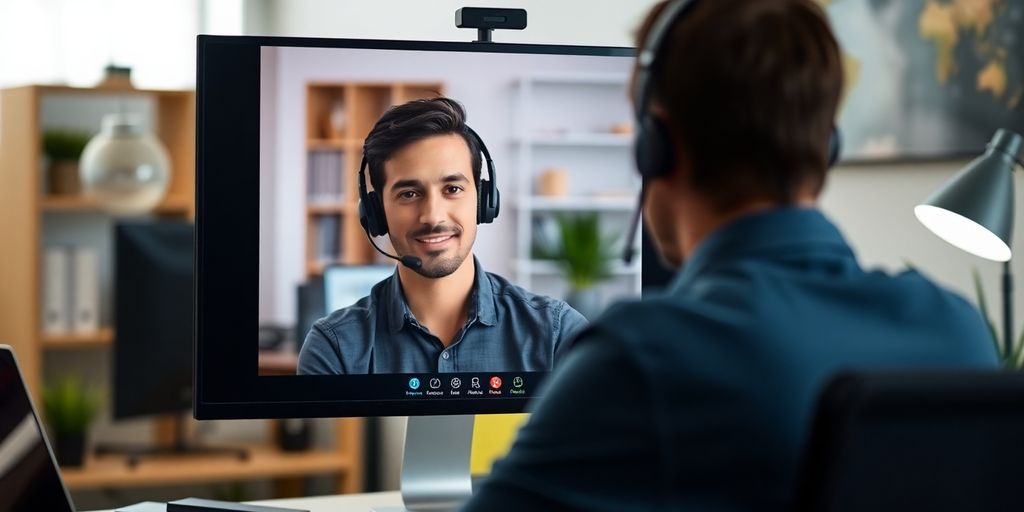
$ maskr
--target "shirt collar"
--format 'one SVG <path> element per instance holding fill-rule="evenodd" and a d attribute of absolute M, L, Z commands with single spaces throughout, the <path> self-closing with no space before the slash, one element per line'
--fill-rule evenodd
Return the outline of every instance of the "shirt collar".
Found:
<path fill-rule="evenodd" d="M 470 309 L 468 319 L 471 320 L 475 317 L 478 322 L 488 326 L 496 325 L 496 310 L 494 293 L 491 281 L 480 265 L 479 261 L 474 255 L 475 276 L 469 302 Z M 384 305 L 382 309 L 386 309 L 388 313 L 388 325 L 392 334 L 396 333 L 402 329 L 408 322 L 416 319 L 407 305 L 397 268 L 390 278 L 390 282 L 385 287 L 385 292 L 382 297 Z"/>
<path fill-rule="evenodd" d="M 855 259 L 854 254 L 835 226 L 817 208 L 795 207 L 781 207 L 749 214 L 729 222 L 713 232 L 701 242 L 673 281 L 673 288 L 685 285 L 714 265 L 730 260 L 752 255 L 767 257 L 779 254 L 790 256 L 797 254 L 813 257 Z"/>

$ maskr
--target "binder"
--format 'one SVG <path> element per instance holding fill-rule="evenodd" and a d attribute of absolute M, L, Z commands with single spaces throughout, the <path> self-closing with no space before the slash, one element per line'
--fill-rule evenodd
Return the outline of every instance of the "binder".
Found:
<path fill-rule="evenodd" d="M 70 270 L 70 253 L 67 248 L 59 247 L 54 247 L 45 249 L 43 262 L 42 329 L 43 334 L 66 334 L 70 328 L 70 306 L 69 302 Z"/>
<path fill-rule="evenodd" d="M 72 273 L 73 279 L 71 309 L 71 330 L 76 333 L 89 333 L 97 331 L 100 325 L 99 318 L 99 303 L 100 303 L 98 258 L 96 249 L 91 247 L 79 246 L 72 249 Z"/>

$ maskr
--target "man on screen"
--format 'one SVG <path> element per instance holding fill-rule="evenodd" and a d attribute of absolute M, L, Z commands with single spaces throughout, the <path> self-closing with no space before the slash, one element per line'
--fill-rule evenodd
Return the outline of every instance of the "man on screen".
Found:
<path fill-rule="evenodd" d="M 373 192 L 361 191 L 361 221 L 371 235 L 387 234 L 402 263 L 392 276 L 377 284 L 367 297 L 314 323 L 300 351 L 298 374 L 339 374 L 514 371 L 549 371 L 586 322 L 582 315 L 560 300 L 532 294 L 501 277 L 484 271 L 472 252 L 478 223 L 490 222 L 497 214 L 497 196 L 493 173 L 488 180 L 481 180 L 482 152 L 487 153 L 480 139 L 465 123 L 465 111 L 459 103 L 447 98 L 414 101 L 388 110 L 369 133 L 364 144 L 364 158 Z"/>

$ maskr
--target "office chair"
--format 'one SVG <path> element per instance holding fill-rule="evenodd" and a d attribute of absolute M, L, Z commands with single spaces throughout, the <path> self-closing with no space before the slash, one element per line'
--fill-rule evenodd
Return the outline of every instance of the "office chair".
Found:
<path fill-rule="evenodd" d="M 796 510 L 813 512 L 945 510 L 998 511 L 1024 509 L 1024 496 L 1020 491 L 1024 476 L 1024 373 L 978 372 L 965 373 L 856 373 L 840 375 L 829 382 L 822 393 L 803 463 L 802 473 L 796 496 Z"/>

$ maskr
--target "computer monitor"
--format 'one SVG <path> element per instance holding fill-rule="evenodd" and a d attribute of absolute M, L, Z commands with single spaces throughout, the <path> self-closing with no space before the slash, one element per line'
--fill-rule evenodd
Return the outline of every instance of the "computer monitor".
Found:
<path fill-rule="evenodd" d="M 113 353 L 114 385 L 113 416 L 118 419 L 149 415 L 186 412 L 191 406 L 192 389 L 193 293 L 193 224 L 180 220 L 119 222 L 115 228 L 115 274 L 114 307 L 115 336 Z"/>
<path fill-rule="evenodd" d="M 395 267 L 391 265 L 330 265 L 324 271 L 324 314 L 350 306 L 370 294 L 372 287 L 390 276 L 395 272 Z"/>
<path fill-rule="evenodd" d="M 468 123 L 485 143 L 494 162 L 491 178 L 500 190 L 501 211 L 493 223 L 479 226 L 473 252 L 482 268 L 536 295 L 571 300 L 576 294 L 560 263 L 538 247 L 541 240 L 558 240 L 561 222 L 568 218 L 597 217 L 606 253 L 618 253 L 625 244 L 640 245 L 640 237 L 624 241 L 641 183 L 632 161 L 632 114 L 628 93 L 634 51 L 624 48 L 510 44 L 253 37 L 199 36 L 197 94 L 196 382 L 193 412 L 198 419 L 409 415 L 402 486 L 407 504 L 418 498 L 410 494 L 413 479 L 431 477 L 460 483 L 442 492 L 438 482 L 417 483 L 425 500 L 468 491 L 471 414 L 522 412 L 552 367 L 497 367 L 443 373 L 433 370 L 335 375 L 259 375 L 256 332 L 261 323 L 295 324 L 294 287 L 314 276 L 331 275 L 335 264 L 389 266 L 378 278 L 389 279 L 396 264 L 373 250 L 360 223 L 357 183 L 364 139 L 381 115 L 392 105 L 444 95 L 464 105 Z M 610 261 L 603 283 L 590 293 L 600 307 L 641 294 L 643 261 Z M 394 253 L 387 236 L 375 238 L 385 252 Z M 479 392 L 469 394 L 470 382 L 484 382 Z"/>

